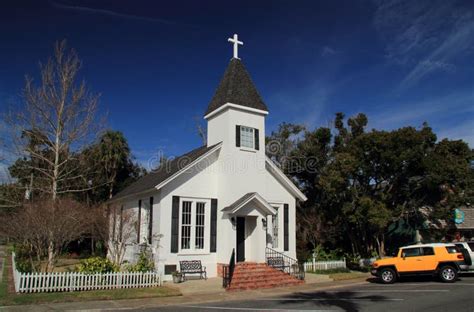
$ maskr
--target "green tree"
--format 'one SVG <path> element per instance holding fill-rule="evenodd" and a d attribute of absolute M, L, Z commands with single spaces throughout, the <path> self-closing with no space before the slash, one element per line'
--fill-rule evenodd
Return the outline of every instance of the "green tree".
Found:
<path fill-rule="evenodd" d="M 271 137 L 282 140 L 288 148 L 280 155 L 285 155 L 285 171 L 301 188 L 309 199 L 298 208 L 298 245 L 300 249 L 312 249 L 322 242 L 335 247 L 340 246 L 356 254 L 367 256 L 374 254 L 384 255 L 387 241 L 399 224 L 408 224 L 414 230 L 423 230 L 426 240 L 441 236 L 450 227 L 453 210 L 456 206 L 469 204 L 473 199 L 473 153 L 465 142 L 445 140 L 438 142 L 434 131 L 425 123 L 421 128 L 405 127 L 390 131 L 377 130 L 365 131 L 369 120 L 365 114 L 359 114 L 345 121 L 344 113 L 336 113 L 333 129 L 318 128 L 313 131 L 297 131 L 298 136 L 291 136 L 292 130 L 298 128 L 284 124 Z"/>

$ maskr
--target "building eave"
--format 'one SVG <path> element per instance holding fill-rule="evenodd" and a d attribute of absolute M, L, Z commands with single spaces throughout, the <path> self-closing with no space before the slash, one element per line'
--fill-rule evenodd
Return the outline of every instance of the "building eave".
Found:
<path fill-rule="evenodd" d="M 208 120 L 209 119 L 214 116 L 227 109 L 232 108 L 245 111 L 259 114 L 264 115 L 268 115 L 268 111 L 253 108 L 228 102 L 227 103 L 223 105 L 204 116 L 204 119 Z"/>
<path fill-rule="evenodd" d="M 308 199 L 307 198 L 291 180 L 281 171 L 268 156 L 266 156 L 266 162 L 269 166 L 270 170 L 273 171 L 281 183 L 287 187 L 292 193 L 297 198 L 302 201 L 306 201 Z"/>
<path fill-rule="evenodd" d="M 257 201 L 265 211 L 268 215 L 274 215 L 276 214 L 276 210 L 259 194 L 255 192 L 256 193 L 253 193 L 247 198 L 243 201 L 234 206 L 233 205 L 223 208 L 222 211 L 229 214 L 235 214 L 249 203 L 253 201 Z M 251 193 L 244 195 L 245 196 L 250 194 Z M 240 199 L 236 200 L 239 201 Z"/>
<path fill-rule="evenodd" d="M 159 184 L 155 186 L 155 189 L 158 190 L 162 188 L 169 183 L 188 170 L 194 166 L 202 160 L 206 158 L 213 153 L 218 150 L 222 147 L 222 142 L 220 142 L 213 148 L 186 166 Z"/>

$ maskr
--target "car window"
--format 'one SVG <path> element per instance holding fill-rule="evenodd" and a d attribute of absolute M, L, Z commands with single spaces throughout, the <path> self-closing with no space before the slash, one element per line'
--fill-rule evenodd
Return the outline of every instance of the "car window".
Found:
<path fill-rule="evenodd" d="M 446 249 L 450 254 L 456 253 L 460 252 L 458 250 L 458 247 L 454 246 L 447 246 Z"/>
<path fill-rule="evenodd" d="M 432 247 L 424 247 L 422 248 L 423 252 L 423 255 L 426 256 L 435 255 L 434 250 Z"/>
<path fill-rule="evenodd" d="M 421 254 L 421 249 L 419 248 L 407 248 L 402 250 L 402 257 L 413 257 L 420 256 Z"/>
<path fill-rule="evenodd" d="M 472 252 L 473 251 L 474 253 L 474 242 L 469 242 L 468 245 Z"/>

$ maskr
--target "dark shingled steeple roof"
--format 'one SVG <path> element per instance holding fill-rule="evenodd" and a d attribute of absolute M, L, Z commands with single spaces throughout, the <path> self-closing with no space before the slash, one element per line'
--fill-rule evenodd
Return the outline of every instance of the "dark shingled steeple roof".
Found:
<path fill-rule="evenodd" d="M 232 58 L 216 91 L 209 105 L 205 114 L 206 115 L 229 102 L 235 104 L 265 111 L 269 111 L 265 103 L 264 103 L 251 79 L 249 74 L 240 60 L 235 58 Z"/>

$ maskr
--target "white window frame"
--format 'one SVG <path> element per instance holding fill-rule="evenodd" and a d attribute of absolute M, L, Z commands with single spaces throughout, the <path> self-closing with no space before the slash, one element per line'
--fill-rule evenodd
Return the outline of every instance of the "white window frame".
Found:
<path fill-rule="evenodd" d="M 273 207 L 276 211 L 276 215 L 272 215 L 272 248 L 274 249 L 278 249 L 280 245 L 279 243 L 280 231 L 280 227 L 279 222 L 280 218 L 279 211 L 279 206 L 275 205 L 273 205 Z M 277 220 L 276 228 L 274 222 L 276 218 L 276 222 Z M 275 227 L 277 234 L 275 238 Z M 276 237 L 276 241 L 275 239 Z"/>
<path fill-rule="evenodd" d="M 246 149 L 255 149 L 255 128 L 240 125 L 240 147 Z M 251 133 L 250 137 L 251 139 L 251 146 L 245 145 L 244 142 L 247 142 L 247 139 L 244 140 L 244 133 Z"/>
<path fill-rule="evenodd" d="M 280 251 L 280 250 L 283 251 L 283 242 L 282 237 L 283 231 L 282 233 L 283 227 L 283 206 L 285 206 L 281 203 L 270 203 L 270 205 L 277 211 L 278 217 L 277 219 L 278 227 L 277 247 L 273 247 L 274 245 L 273 239 L 274 239 L 273 231 L 274 227 L 273 220 L 273 215 L 272 218 L 271 236 L 272 238 L 271 245 L 273 249 Z"/>
<path fill-rule="evenodd" d="M 179 247 L 179 254 L 210 254 L 210 213 L 211 203 L 210 199 L 185 197 L 180 197 L 179 210 L 179 233 L 178 237 Z M 182 249 L 182 218 L 183 202 L 190 201 L 191 203 L 191 226 L 190 245 L 190 249 Z M 205 213 L 204 220 L 204 249 L 196 249 L 196 208 L 199 201 L 205 204 L 204 209 Z"/>

